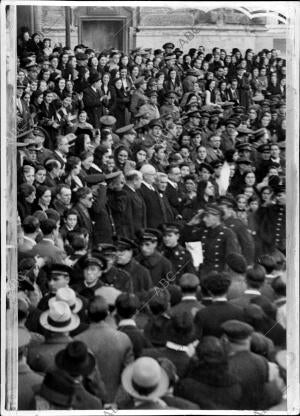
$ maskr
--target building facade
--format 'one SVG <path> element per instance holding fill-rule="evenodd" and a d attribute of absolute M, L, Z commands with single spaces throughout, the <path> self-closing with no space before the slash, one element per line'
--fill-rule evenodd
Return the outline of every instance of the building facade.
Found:
<path fill-rule="evenodd" d="M 284 16 L 280 14 L 270 14 L 252 18 L 240 10 L 232 8 L 219 8 L 211 10 L 202 9 L 200 4 L 200 9 L 160 7 L 100 7 L 26 6 L 17 6 L 17 18 L 18 32 L 22 26 L 28 26 L 31 32 L 40 32 L 46 37 L 50 37 L 56 43 L 66 44 L 66 12 L 70 26 L 70 42 L 72 47 L 79 43 L 84 43 L 99 51 L 112 47 L 118 48 L 127 52 L 137 47 L 159 48 L 164 42 L 171 41 L 186 53 L 191 48 L 204 44 L 207 51 L 216 45 L 230 51 L 233 45 L 243 51 L 248 48 L 256 50 L 276 48 L 280 50 L 282 55 L 285 55 L 287 28 Z"/>

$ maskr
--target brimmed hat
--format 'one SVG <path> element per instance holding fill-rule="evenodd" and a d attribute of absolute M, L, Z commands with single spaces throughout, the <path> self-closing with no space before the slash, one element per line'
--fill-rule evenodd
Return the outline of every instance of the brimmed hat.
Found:
<path fill-rule="evenodd" d="M 137 246 L 133 240 L 123 237 L 119 237 L 115 242 L 116 249 L 121 251 L 124 250 L 133 250 L 137 248 Z"/>
<path fill-rule="evenodd" d="M 54 332 L 68 332 L 72 331 L 78 327 L 80 323 L 79 317 L 71 312 L 69 305 L 65 302 L 61 301 L 54 301 L 49 305 L 49 309 L 41 314 L 40 319 L 40 325 L 47 330 Z"/>
<path fill-rule="evenodd" d="M 148 229 L 141 230 L 138 234 L 138 238 L 140 242 L 147 241 L 155 242 L 160 240 L 161 238 L 161 232 L 156 229 L 150 228 L 146 228 Z"/>
<path fill-rule="evenodd" d="M 221 328 L 231 342 L 235 342 L 237 343 L 244 340 L 249 337 L 250 337 L 253 332 L 253 327 L 250 325 L 244 322 L 237 320 L 228 320 L 221 325 Z"/>
<path fill-rule="evenodd" d="M 111 306 L 115 306 L 115 305 L 116 300 L 118 297 L 122 292 L 114 287 L 112 286 L 103 286 L 95 290 L 95 296 L 100 296 L 104 298 L 110 307 Z"/>
<path fill-rule="evenodd" d="M 45 266 L 44 269 L 46 273 L 48 278 L 53 274 L 55 274 L 62 275 L 69 278 L 72 272 L 72 268 L 66 265 L 58 263 L 54 263 Z"/>
<path fill-rule="evenodd" d="M 171 316 L 170 320 L 166 326 L 166 334 L 167 340 L 176 343 L 180 345 L 187 345 L 192 343 L 196 338 L 195 334 L 195 330 L 193 322 L 193 317 L 191 313 L 187 311 L 175 311 Z"/>
<path fill-rule="evenodd" d="M 116 134 L 120 135 L 129 134 L 127 133 L 135 134 L 136 132 L 134 130 L 134 124 L 128 124 L 130 125 L 125 125 L 127 126 L 122 127 L 115 131 Z"/>
<path fill-rule="evenodd" d="M 100 118 L 100 123 L 107 126 L 113 126 L 116 122 L 117 121 L 115 117 L 110 115 L 105 115 Z"/>
<path fill-rule="evenodd" d="M 206 214 L 210 214 L 220 216 L 224 215 L 223 214 L 223 212 L 221 208 L 216 204 L 208 204 L 206 207 L 205 212 L 204 210 L 204 215 Z"/>
<path fill-rule="evenodd" d="M 81 257 L 80 257 L 78 261 L 81 268 L 84 269 L 90 265 L 94 264 L 98 266 L 102 271 L 106 269 L 107 267 L 107 260 L 97 251 L 91 251 L 93 252 L 88 252 L 88 253 Z"/>
<path fill-rule="evenodd" d="M 163 49 L 170 48 L 174 49 L 175 47 L 175 46 L 172 42 L 169 42 L 165 43 L 162 47 Z"/>
<path fill-rule="evenodd" d="M 169 379 L 166 373 L 155 359 L 148 357 L 142 357 L 126 367 L 122 374 L 122 384 L 125 391 L 135 398 L 144 401 L 150 401 L 154 399 L 162 397 L 167 392 L 169 385 Z"/>
<path fill-rule="evenodd" d="M 80 341 L 74 341 L 69 343 L 66 348 L 58 352 L 55 357 L 55 363 L 57 367 L 65 371 L 69 374 L 75 376 L 81 375 L 84 376 L 88 376 L 94 370 L 96 363 L 94 355 L 90 352 L 89 352 L 85 343 Z"/>
<path fill-rule="evenodd" d="M 55 297 L 50 298 L 48 302 L 49 308 L 53 302 L 61 301 L 66 302 L 69 306 L 72 312 L 76 314 L 77 313 L 82 309 L 83 303 L 81 299 L 77 297 L 75 291 L 69 287 L 62 287 L 64 288 L 59 288 L 56 292 Z"/>

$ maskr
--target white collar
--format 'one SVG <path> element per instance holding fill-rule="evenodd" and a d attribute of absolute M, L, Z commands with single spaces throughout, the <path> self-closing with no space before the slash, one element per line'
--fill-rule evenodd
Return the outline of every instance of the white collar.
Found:
<path fill-rule="evenodd" d="M 118 327 L 125 326 L 135 326 L 136 328 L 136 321 L 135 323 L 134 319 L 123 319 L 119 322 Z"/>
<path fill-rule="evenodd" d="M 248 289 L 243 292 L 246 294 L 248 294 L 261 295 L 261 294 L 258 290 L 254 289 Z"/>
<path fill-rule="evenodd" d="M 220 302 L 218 301 L 226 302 L 228 299 L 227 298 L 223 296 L 223 297 L 221 296 L 219 297 L 215 297 L 211 300 L 214 302 Z"/>
<path fill-rule="evenodd" d="M 189 347 L 187 345 L 183 345 L 177 344 L 173 342 L 169 341 L 166 342 L 166 347 L 173 350 L 188 353 L 189 351 Z"/>
<path fill-rule="evenodd" d="M 133 192 L 137 192 L 136 191 L 133 187 L 128 184 L 127 183 L 128 188 L 132 190 Z"/>
<path fill-rule="evenodd" d="M 23 238 L 31 242 L 32 244 L 33 242 L 35 246 L 37 244 L 35 240 L 25 235 L 24 236 Z"/>
<path fill-rule="evenodd" d="M 178 188 L 178 184 L 174 182 L 173 182 L 169 179 L 168 178 L 168 182 L 173 188 L 177 189 Z"/>
<path fill-rule="evenodd" d="M 186 300 L 197 300 L 196 296 L 194 295 L 185 295 L 187 296 L 183 296 L 181 300 L 181 301 Z"/>
<path fill-rule="evenodd" d="M 141 182 L 147 187 L 147 188 L 151 190 L 155 190 L 153 186 L 144 181 Z"/>
<path fill-rule="evenodd" d="M 54 246 L 54 241 L 51 239 L 47 238 L 43 238 L 42 241 L 46 241 L 51 242 Z"/>

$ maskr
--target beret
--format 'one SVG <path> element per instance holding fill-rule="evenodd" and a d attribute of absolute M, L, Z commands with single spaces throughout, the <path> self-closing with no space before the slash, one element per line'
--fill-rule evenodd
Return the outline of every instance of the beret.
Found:
<path fill-rule="evenodd" d="M 236 320 L 228 320 L 221 325 L 221 328 L 230 340 L 234 342 L 243 340 L 249 337 L 253 332 L 253 327 L 250 325 L 244 322 Z"/>

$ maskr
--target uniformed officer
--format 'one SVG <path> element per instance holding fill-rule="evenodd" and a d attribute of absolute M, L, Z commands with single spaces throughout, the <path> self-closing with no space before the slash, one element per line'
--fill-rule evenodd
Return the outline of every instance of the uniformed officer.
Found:
<path fill-rule="evenodd" d="M 208 273 L 212 271 L 220 272 L 225 270 L 226 262 L 226 258 L 229 253 L 240 253 L 240 247 L 236 236 L 233 231 L 222 224 L 222 217 L 223 213 L 220 207 L 216 204 L 208 204 L 203 214 L 199 213 L 195 216 L 183 230 L 183 237 L 184 241 L 199 241 L 202 243 L 203 261 L 200 267 L 200 279 L 203 280 Z M 203 217 L 201 222 L 201 216 Z"/>
<path fill-rule="evenodd" d="M 233 230 L 236 235 L 241 248 L 242 253 L 246 260 L 248 265 L 253 264 L 254 260 L 254 256 L 255 248 L 254 240 L 252 236 L 245 225 L 240 219 L 235 217 L 234 213 L 236 206 L 235 199 L 228 197 L 224 196 L 219 199 L 218 203 L 224 214 L 223 218 L 225 226 Z"/>
<path fill-rule="evenodd" d="M 280 250 L 284 255 L 286 251 L 286 232 L 285 228 L 286 216 L 286 197 L 285 188 L 283 185 L 279 185 L 275 190 L 276 203 L 260 207 L 255 214 L 255 218 L 257 229 L 257 255 L 266 254 L 272 255 L 276 250 Z"/>
<path fill-rule="evenodd" d="M 172 264 L 172 269 L 175 278 L 173 282 L 174 284 L 178 283 L 181 276 L 185 273 L 195 273 L 195 269 L 193 265 L 193 261 L 191 255 L 184 247 L 179 244 L 180 232 L 180 228 L 178 224 L 174 223 L 166 223 L 161 226 L 163 237 L 163 246 L 162 253 Z"/>

